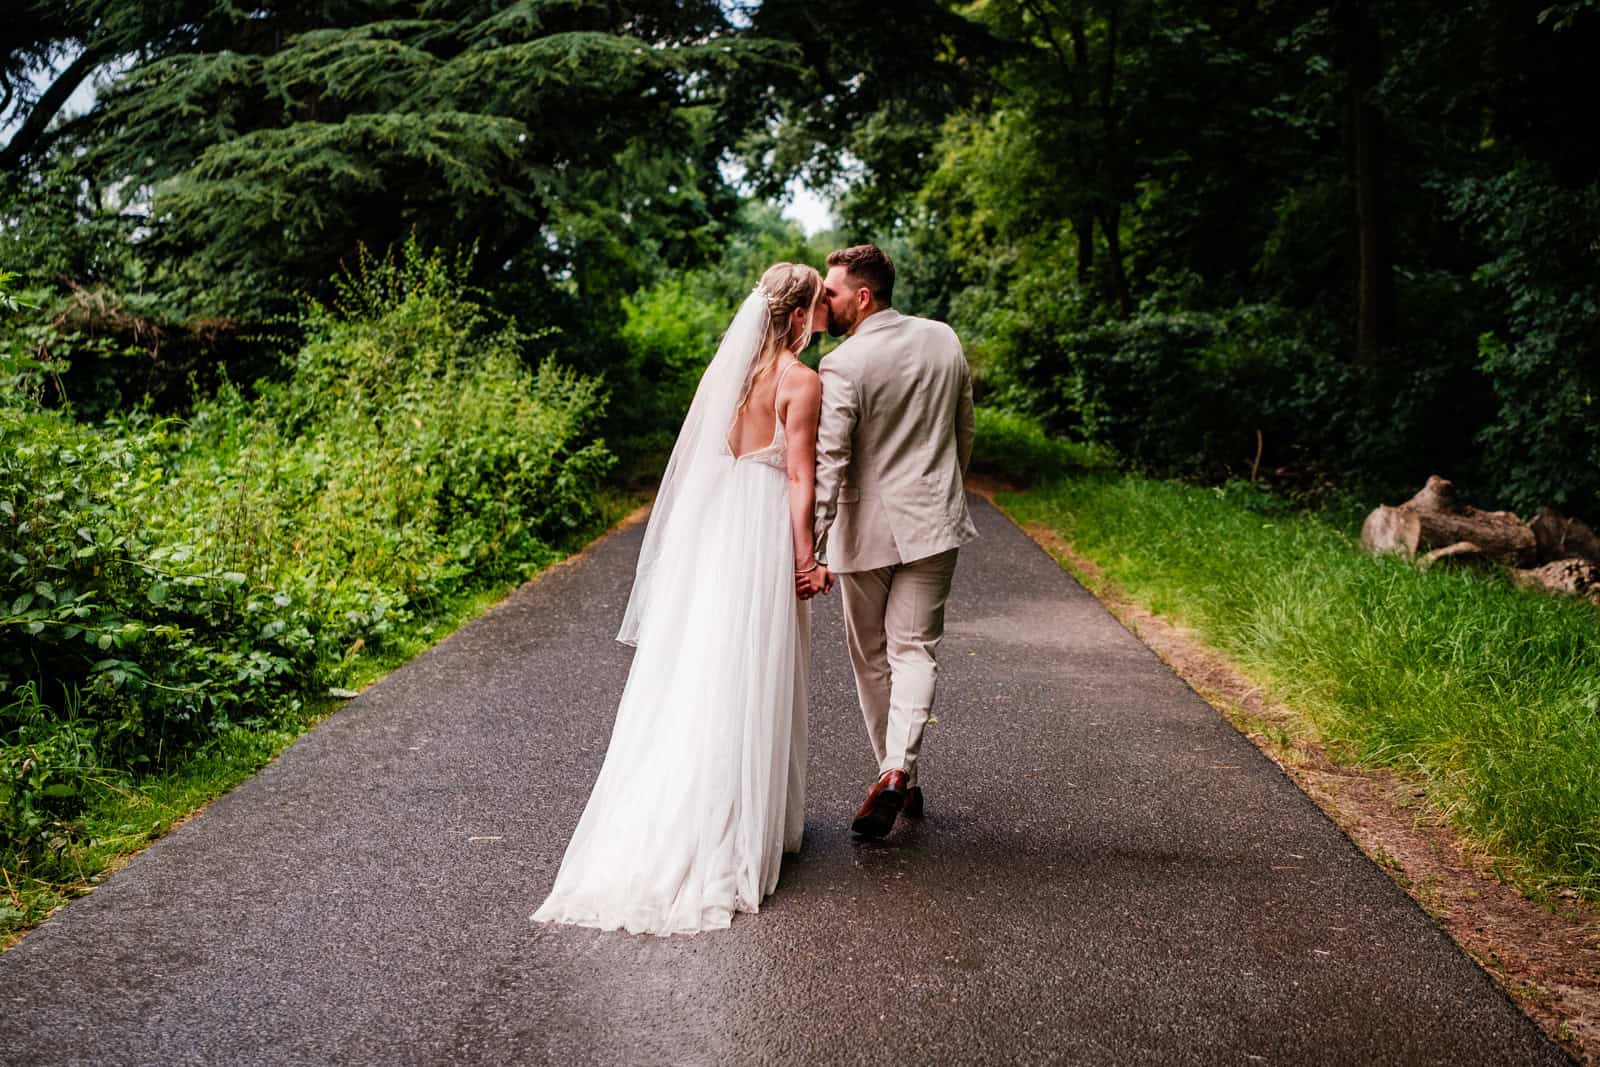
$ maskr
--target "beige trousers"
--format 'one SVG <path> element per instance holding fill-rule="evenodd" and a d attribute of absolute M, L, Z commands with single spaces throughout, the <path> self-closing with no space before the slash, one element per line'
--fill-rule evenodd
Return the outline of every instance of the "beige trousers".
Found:
<path fill-rule="evenodd" d="M 944 615 L 958 550 L 952 549 L 928 558 L 872 570 L 840 574 L 847 639 L 861 708 L 880 774 L 895 769 L 906 770 L 910 783 L 915 784 L 922 737 L 934 702 L 937 668 L 935 654 L 944 629 Z"/>

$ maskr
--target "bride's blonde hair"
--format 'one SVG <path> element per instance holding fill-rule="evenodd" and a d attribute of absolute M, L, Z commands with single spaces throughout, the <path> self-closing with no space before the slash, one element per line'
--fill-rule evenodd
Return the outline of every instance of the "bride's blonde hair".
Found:
<path fill-rule="evenodd" d="M 770 314 L 768 328 L 759 353 L 739 397 L 737 409 L 743 410 L 756 383 L 775 369 L 785 351 L 793 351 L 802 337 L 809 338 L 810 331 L 809 322 L 805 325 L 803 334 L 797 337 L 791 331 L 790 317 L 796 308 L 813 306 L 821 290 L 822 278 L 818 271 L 808 265 L 784 262 L 770 267 L 762 276 L 756 290 L 765 296 Z"/>

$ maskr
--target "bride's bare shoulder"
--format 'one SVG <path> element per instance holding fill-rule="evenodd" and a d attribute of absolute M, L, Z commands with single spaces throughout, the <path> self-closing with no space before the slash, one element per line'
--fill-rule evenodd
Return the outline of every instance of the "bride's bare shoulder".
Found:
<path fill-rule="evenodd" d="M 777 399 L 780 416 L 786 418 L 793 414 L 816 408 L 820 405 L 821 391 L 821 380 L 816 371 L 802 363 L 794 365 L 785 375 L 780 384 Z"/>
<path fill-rule="evenodd" d="M 821 387 L 821 380 L 817 371 L 802 363 L 797 363 L 784 378 L 781 384 L 782 392 L 789 396 L 820 395 Z"/>

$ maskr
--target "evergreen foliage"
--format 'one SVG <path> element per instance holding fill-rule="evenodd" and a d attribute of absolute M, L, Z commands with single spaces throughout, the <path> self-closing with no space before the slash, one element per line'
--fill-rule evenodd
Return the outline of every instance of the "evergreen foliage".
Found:
<path fill-rule="evenodd" d="M 788 47 L 734 32 L 717 2 L 615 4 L 593 0 L 375 0 L 324 5 L 113 4 L 74 0 L 63 5 L 29 2 L 29 45 L 12 53 L 1 76 L 13 88 L 71 55 L 91 56 L 110 78 L 87 113 L 50 126 L 50 137 L 12 139 L 16 168 L 0 206 L 12 248 L 48 220 L 51 239 L 86 221 L 108 233 L 128 267 L 103 280 L 107 304 L 155 304 L 144 320 L 167 337 L 187 337 L 199 323 L 226 323 L 207 355 L 254 379 L 260 355 L 242 342 L 296 306 L 300 294 L 326 295 L 326 282 L 359 245 L 386 249 L 411 236 L 430 248 L 477 248 L 475 282 L 530 329 L 556 326 L 562 356 L 592 372 L 621 354 L 614 325 L 618 298 L 667 266 L 698 262 L 717 245 L 736 198 L 718 166 L 733 136 L 722 119 L 727 79 L 771 76 L 793 65 Z M 41 318 L 55 327 L 68 294 L 93 287 L 101 256 L 70 237 L 52 252 L 57 270 L 23 263 L 24 284 L 52 295 Z M 96 358 L 70 337 L 55 337 L 51 348 L 77 365 Z M 12 113 L 30 120 L 50 104 L 19 88 Z M 142 394 L 128 388 L 118 400 L 135 403 Z M 178 386 L 189 367 L 172 367 Z"/>

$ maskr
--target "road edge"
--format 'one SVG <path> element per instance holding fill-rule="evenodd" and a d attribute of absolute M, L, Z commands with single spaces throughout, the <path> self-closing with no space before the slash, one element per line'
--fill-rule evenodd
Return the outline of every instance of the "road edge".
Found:
<path fill-rule="evenodd" d="M 1392 770 L 1341 766 L 1328 757 L 1308 717 L 1267 696 L 1262 686 L 1224 656 L 1177 623 L 1141 607 L 1058 532 L 1040 524 L 1018 522 L 995 497 L 1013 488 L 989 478 L 969 478 L 967 485 L 1075 577 L 1131 633 L 1268 758 L 1469 955 L 1489 974 L 1497 986 L 1556 1043 L 1582 1064 L 1600 1064 L 1600 908 L 1572 897 L 1551 904 L 1534 901 L 1496 872 L 1492 858 L 1466 840 L 1426 802 L 1422 784 Z"/>
<path fill-rule="evenodd" d="M 70 905 L 88 896 L 149 848 L 201 814 L 212 805 L 259 775 L 293 745 L 343 710 L 347 700 L 320 715 L 255 770 L 174 819 L 163 831 L 148 838 L 138 847 L 115 856 L 89 880 L 87 888 L 59 904 L 34 923 L 0 934 L 0 956 L 14 948 Z M 455 627 L 405 661 L 362 683 L 354 695 L 359 695 L 429 652 L 444 644 L 470 625 L 497 610 L 526 587 L 540 582 L 555 571 L 574 565 L 588 556 L 602 544 L 647 518 L 653 502 L 652 496 L 585 543 L 582 548 L 542 568 L 535 574 L 507 590 L 504 594 L 476 614 L 461 619 Z"/>

